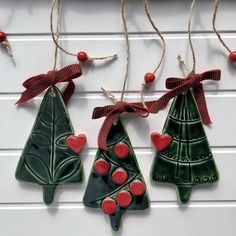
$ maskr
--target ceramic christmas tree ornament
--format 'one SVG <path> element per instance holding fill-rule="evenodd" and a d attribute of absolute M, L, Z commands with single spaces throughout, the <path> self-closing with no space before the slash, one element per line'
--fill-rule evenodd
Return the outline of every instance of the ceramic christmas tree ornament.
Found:
<path fill-rule="evenodd" d="M 142 102 L 135 103 L 125 102 L 124 97 L 129 71 L 129 66 L 130 50 L 129 37 L 125 17 L 124 10 L 125 1 L 121 0 L 121 12 L 126 42 L 126 51 L 127 53 L 125 71 L 125 76 L 120 101 L 119 101 L 109 92 L 103 89 L 105 93 L 108 97 L 112 98 L 114 105 L 94 108 L 93 119 L 97 119 L 102 117 L 106 117 L 99 132 L 98 139 L 98 149 L 83 200 L 85 206 L 95 208 L 100 208 L 103 213 L 109 215 L 112 228 L 116 231 L 120 229 L 122 215 L 128 210 L 144 210 L 149 208 L 149 198 L 144 179 L 142 175 L 131 143 L 126 130 L 123 124 L 121 117 L 122 113 L 134 113 L 138 116 L 145 118 L 149 113 L 143 101 L 143 92 L 146 85 L 152 83 L 155 79 L 155 73 L 161 65 L 165 54 L 165 43 L 164 39 L 152 20 L 148 10 L 146 0 L 144 0 L 145 11 L 152 26 L 162 40 L 164 48 L 160 62 L 154 71 L 145 74 L 141 92 Z"/>
<path fill-rule="evenodd" d="M 186 66 L 180 55 L 178 58 L 188 75 L 184 78 L 177 78 L 173 77 L 166 80 L 166 86 L 169 91 L 162 96 L 155 102 L 146 103 L 151 113 L 157 113 L 164 108 L 173 97 L 174 99 L 161 134 L 156 132 L 151 134 L 151 139 L 156 149 L 155 157 L 151 171 L 151 176 L 154 181 L 166 183 L 171 183 L 175 185 L 181 202 L 186 203 L 190 200 L 191 193 L 194 186 L 201 184 L 209 184 L 218 181 L 219 177 L 217 169 L 206 134 L 204 130 L 203 123 L 207 125 L 211 124 L 211 120 L 207 108 L 202 82 L 207 80 L 220 81 L 221 71 L 217 70 L 208 71 L 200 74 L 195 73 L 196 61 L 196 57 L 192 42 L 190 25 L 196 0 L 192 0 L 189 16 L 188 29 L 189 41 L 193 62 L 193 67 L 191 72 Z"/>
<path fill-rule="evenodd" d="M 18 181 L 31 182 L 40 185 L 43 189 L 44 202 L 48 204 L 52 203 L 55 191 L 57 187 L 66 184 L 77 184 L 82 182 L 83 178 L 83 169 L 79 154 L 83 148 L 86 142 L 86 136 L 83 134 L 75 135 L 72 127 L 66 105 L 73 94 L 75 89 L 75 85 L 73 80 L 82 75 L 82 71 L 79 64 L 73 64 L 57 70 L 57 64 L 58 48 L 65 53 L 74 56 L 78 56 L 78 60 L 84 62 L 90 59 L 95 59 L 97 58 L 89 58 L 85 51 L 77 54 L 70 53 L 59 45 L 60 27 L 60 0 L 53 0 L 50 13 L 50 26 L 52 39 L 55 44 L 55 56 L 53 69 L 45 74 L 41 74 L 33 77 L 25 81 L 23 85 L 26 89 L 23 93 L 17 104 L 21 104 L 26 102 L 37 96 L 47 89 L 48 89 L 44 97 L 34 124 L 33 128 L 20 158 L 16 172 L 16 177 Z M 67 83 L 67 87 L 62 94 L 56 86 L 57 83 Z M 54 15 L 56 15 L 56 30 L 54 33 Z M 109 59 L 114 57 L 108 57 L 110 56 L 97 59 Z"/>
<path fill-rule="evenodd" d="M 16 179 L 20 181 L 34 183 L 40 185 L 43 190 L 43 199 L 46 204 L 51 204 L 53 200 L 56 188 L 61 185 L 79 183 L 83 182 L 83 169 L 81 160 L 79 154 L 83 148 L 86 142 L 86 136 L 82 134 L 77 136 L 74 135 L 74 131 L 70 119 L 65 103 L 67 103 L 74 91 L 74 84 L 72 80 L 82 75 L 80 65 L 76 64 L 70 65 L 60 70 L 51 71 L 46 74 L 42 74 L 31 78 L 25 81 L 23 85 L 27 89 L 23 93 L 17 104 L 21 104 L 28 101 L 42 92 L 47 88 L 47 91 L 40 106 L 34 125 L 21 155 L 16 171 Z M 59 82 L 69 82 L 67 87 L 62 95 L 55 84 Z"/>
<path fill-rule="evenodd" d="M 149 198 L 146 189 L 146 185 L 140 170 L 130 141 L 127 133 L 120 118 L 119 118 L 109 131 L 107 139 L 107 150 L 100 148 L 98 149 L 92 169 L 90 174 L 88 183 L 83 200 L 84 204 L 88 207 L 99 208 L 104 212 L 102 213 L 109 215 L 112 228 L 116 231 L 120 228 L 122 215 L 128 210 L 143 210 L 149 207 Z"/>
<path fill-rule="evenodd" d="M 58 186 L 66 184 L 80 183 L 83 179 L 83 166 L 79 154 L 83 147 L 86 140 L 85 135 L 81 136 L 81 140 L 77 139 L 72 144 L 68 140 L 74 137 L 74 133 L 67 110 L 60 92 L 56 87 L 53 87 L 48 89 L 42 102 L 32 130 L 27 142 L 21 155 L 16 172 L 16 179 L 20 181 L 35 183 L 41 186 L 43 190 L 43 199 L 46 204 L 50 204 L 53 200 L 55 191 Z"/>
<path fill-rule="evenodd" d="M 174 184 L 177 188 L 178 194 L 181 202 L 185 203 L 189 201 L 193 187 L 199 184 L 209 184 L 218 181 L 219 176 L 207 138 L 195 99 L 191 90 L 176 97 L 173 102 L 166 120 L 163 130 L 163 134 L 162 138 L 154 138 L 157 137 L 155 133 L 152 134 L 152 140 L 156 149 L 156 153 L 151 172 L 151 176 L 154 181 Z"/>

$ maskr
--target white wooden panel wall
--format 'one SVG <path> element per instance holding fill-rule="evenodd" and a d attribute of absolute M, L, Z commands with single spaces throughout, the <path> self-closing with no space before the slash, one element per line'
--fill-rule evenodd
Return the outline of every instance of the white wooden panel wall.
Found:
<path fill-rule="evenodd" d="M 86 235 L 131 235 L 140 236 L 146 234 L 168 236 L 172 235 L 193 236 L 235 236 L 236 230 L 236 171 L 236 68 L 227 62 L 227 55 L 212 32 L 211 23 L 213 7 L 212 0 L 197 0 L 197 11 L 193 19 L 194 42 L 198 60 L 197 71 L 202 71 L 218 68 L 222 69 L 222 81 L 218 84 L 210 82 L 205 84 L 208 107 L 214 123 L 211 128 L 205 128 L 221 175 L 219 183 L 208 187 L 194 188 L 190 204 L 183 206 L 178 203 L 174 187 L 151 183 L 149 173 L 154 154 L 149 138 L 150 131 L 161 130 L 168 110 L 156 115 L 152 115 L 145 120 L 127 117 L 126 122 L 128 131 L 149 190 L 151 201 L 151 209 L 140 213 L 127 213 L 124 218 L 122 230 L 113 234 L 109 224 L 109 219 L 100 212 L 83 208 L 82 197 L 95 154 L 97 134 L 103 120 L 90 120 L 93 108 L 110 102 L 102 96 L 99 87 L 104 86 L 120 96 L 121 80 L 124 75 L 124 57 L 125 50 L 119 11 L 119 0 L 71 0 L 63 1 L 62 44 L 70 50 L 74 51 L 85 50 L 94 55 L 104 55 L 116 52 L 119 56 L 115 62 L 105 65 L 100 63 L 90 66 L 83 67 L 84 75 L 76 81 L 76 92 L 69 106 L 69 110 L 76 132 L 85 132 L 88 136 L 88 143 L 82 157 L 87 180 L 82 185 L 61 187 L 58 191 L 53 206 L 47 207 L 43 204 L 41 190 L 38 186 L 17 182 L 14 178 L 15 168 L 24 144 L 30 131 L 42 97 L 36 99 L 19 108 L 13 106 L 22 91 L 21 83 L 30 76 L 50 70 L 52 65 L 52 43 L 49 33 L 49 0 L 36 1 L 32 0 L 0 0 L 0 27 L 9 33 L 9 39 L 14 52 L 15 64 L 1 51 L 0 64 L 1 83 L 0 90 L 0 228 L 0 236 L 47 235 L 63 236 Z M 165 91 L 164 82 L 167 76 L 182 76 L 175 57 L 180 53 L 191 61 L 187 45 L 186 20 L 190 0 L 150 0 L 151 13 L 163 32 L 167 43 L 167 52 L 164 66 L 156 83 L 146 95 L 147 100 L 157 98 Z M 141 0 L 127 0 L 128 26 L 131 34 L 131 66 L 127 100 L 133 101 L 139 99 L 138 93 L 143 74 L 147 71 L 152 70 L 161 52 L 154 33 L 145 17 Z M 236 49 L 236 24 L 235 20 L 236 0 L 223 0 L 219 12 L 218 25 L 226 41 L 232 48 Z M 75 59 L 64 55 L 60 55 L 60 66 L 76 62 Z"/>

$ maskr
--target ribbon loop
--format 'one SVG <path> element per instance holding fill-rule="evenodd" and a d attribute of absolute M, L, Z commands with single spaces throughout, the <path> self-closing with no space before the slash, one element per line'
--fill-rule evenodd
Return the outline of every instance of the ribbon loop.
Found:
<path fill-rule="evenodd" d="M 202 83 L 201 82 L 205 80 L 210 80 L 219 81 L 221 76 L 221 71 L 219 70 L 210 70 L 212 71 L 208 71 L 201 74 L 191 74 L 186 78 L 185 79 L 181 78 L 174 78 L 174 77 L 166 79 L 166 87 L 171 90 L 166 93 L 156 101 L 147 102 L 146 104 L 148 108 L 150 113 L 157 113 L 161 110 L 165 108 L 170 100 L 175 97 L 183 93 L 185 93 L 192 88 L 195 99 L 202 119 L 204 124 L 211 124 L 211 122 L 206 103 L 205 96 Z"/>
<path fill-rule="evenodd" d="M 108 150 L 107 143 L 107 139 L 109 132 L 113 125 L 113 124 L 117 122 L 121 114 L 125 112 L 132 113 L 134 113 L 141 117 L 146 117 L 150 114 L 149 113 L 147 109 L 143 107 L 141 103 L 131 103 L 118 101 L 115 105 L 110 105 L 102 107 L 96 107 L 93 112 L 92 119 L 97 119 L 105 116 L 106 117 L 99 132 L 98 139 L 98 145 L 101 149 L 106 151 Z"/>
<path fill-rule="evenodd" d="M 53 70 L 49 71 L 45 74 L 41 74 L 30 78 L 26 80 L 23 84 L 23 85 L 26 89 L 22 94 L 20 99 L 16 102 L 16 104 L 20 104 L 28 101 L 40 94 L 45 90 L 50 87 L 55 85 L 60 82 L 69 82 L 67 86 L 62 95 L 65 103 L 67 103 L 71 97 L 75 89 L 75 86 L 73 80 L 82 75 L 82 71 L 80 65 L 78 64 L 73 64 L 63 68 L 60 70 Z"/>

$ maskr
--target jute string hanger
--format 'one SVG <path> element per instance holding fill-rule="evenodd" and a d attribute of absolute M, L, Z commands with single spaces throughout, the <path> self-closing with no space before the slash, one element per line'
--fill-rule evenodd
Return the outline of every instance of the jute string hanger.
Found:
<path fill-rule="evenodd" d="M 37 75 L 32 77 L 28 79 L 23 82 L 23 86 L 25 87 L 25 91 L 21 94 L 21 98 L 15 104 L 21 104 L 26 102 L 32 99 L 40 94 L 47 89 L 51 87 L 51 95 L 54 96 L 54 88 L 56 84 L 61 83 L 67 83 L 66 87 L 62 93 L 62 97 L 66 105 L 73 94 L 75 89 L 75 85 L 73 80 L 81 76 L 82 72 L 81 67 L 79 63 L 69 65 L 61 69 L 57 69 L 58 49 L 58 44 L 55 45 L 53 68 L 46 73 Z M 56 26 L 55 41 L 58 42 L 60 34 L 60 6 L 61 0 L 56 0 L 58 1 L 54 2 L 53 1 L 52 10 L 54 6 L 57 6 L 56 11 L 51 11 L 50 21 L 52 26 L 53 22 L 53 14 L 55 13 L 57 16 L 56 22 Z"/>
<path fill-rule="evenodd" d="M 155 24 L 150 14 L 148 7 L 148 2 L 147 0 L 143 0 L 144 7 L 145 13 L 152 27 L 157 34 L 160 38 L 162 43 L 162 50 L 161 57 L 157 65 L 153 71 L 154 72 L 149 72 L 144 75 L 144 82 L 142 82 L 141 91 L 140 90 L 141 97 L 141 101 L 144 107 L 147 108 L 144 101 L 144 92 L 145 88 L 149 85 L 156 79 L 156 75 L 155 75 L 158 70 L 162 65 L 164 61 L 164 59 L 166 48 L 166 44 L 164 38 L 161 33 L 157 26 Z M 126 0 L 121 0 L 121 16 L 123 24 L 125 40 L 126 44 L 126 56 L 125 73 L 124 78 L 121 95 L 120 102 L 124 101 L 124 97 L 129 76 L 130 58 L 130 43 L 128 31 L 126 18 L 125 13 L 125 6 Z M 102 88 L 106 96 L 110 97 L 113 101 L 114 103 L 118 101 L 117 100 L 114 96 L 114 95 Z"/>
<path fill-rule="evenodd" d="M 213 29 L 219 40 L 222 45 L 228 52 L 229 53 L 228 57 L 231 62 L 236 62 L 236 51 L 232 51 L 223 39 L 220 34 L 216 27 L 216 22 L 217 14 L 219 10 L 219 8 L 220 0 L 215 0 L 214 3 L 215 5 L 214 10 L 212 23 L 213 27 Z"/>
<path fill-rule="evenodd" d="M 54 31 L 54 10 L 55 5 L 61 0 L 53 0 L 52 3 L 51 7 L 50 20 L 50 25 L 51 35 L 54 42 L 58 49 L 59 49 L 64 53 L 71 56 L 75 57 L 81 62 L 93 61 L 100 60 L 109 60 L 117 58 L 117 54 L 113 54 L 108 56 L 95 57 L 89 56 L 88 55 L 85 51 L 81 51 L 77 53 L 71 52 L 64 48 L 60 45 L 58 40 L 57 39 L 57 35 Z M 59 10 L 57 13 L 57 19 L 59 18 L 60 12 Z"/>

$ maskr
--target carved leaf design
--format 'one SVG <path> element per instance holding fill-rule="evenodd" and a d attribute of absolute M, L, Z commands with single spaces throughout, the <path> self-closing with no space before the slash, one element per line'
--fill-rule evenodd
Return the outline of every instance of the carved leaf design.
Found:
<path fill-rule="evenodd" d="M 53 197 L 56 185 L 75 183 L 81 182 L 83 179 L 83 169 L 81 161 L 78 155 L 66 145 L 66 138 L 70 135 L 74 133 L 67 110 L 64 103 L 59 90 L 55 86 L 52 93 L 50 88 L 45 95 L 40 108 L 30 135 L 25 146 L 19 161 L 16 172 L 16 178 L 20 181 L 24 181 L 36 183 L 42 185 L 44 190 L 44 196 L 47 200 L 47 204 L 49 204 Z M 47 197 L 47 191 L 51 195 Z"/>

